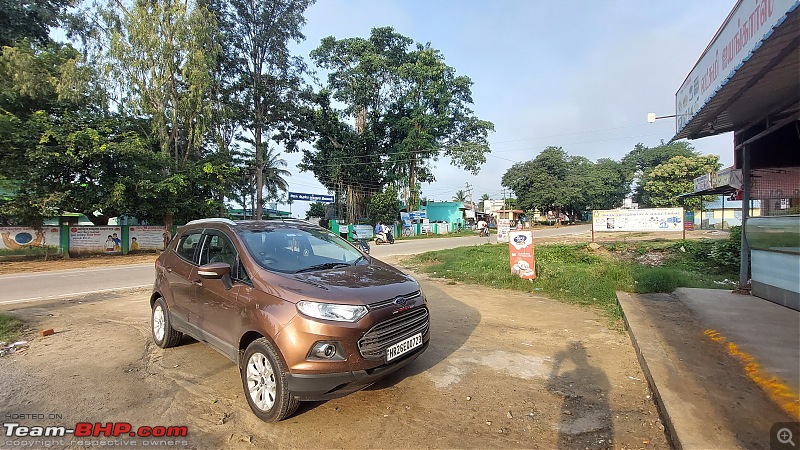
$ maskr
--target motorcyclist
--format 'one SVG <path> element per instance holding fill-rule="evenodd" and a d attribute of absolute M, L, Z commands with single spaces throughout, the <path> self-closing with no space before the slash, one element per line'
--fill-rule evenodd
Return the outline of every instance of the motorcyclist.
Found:
<path fill-rule="evenodd" d="M 479 230 L 480 236 L 484 237 L 489 235 L 488 223 L 484 220 L 482 218 L 479 222 L 478 220 L 477 226 L 478 230 Z"/>
<path fill-rule="evenodd" d="M 390 229 L 388 226 L 381 223 L 377 223 L 375 227 L 375 235 L 376 243 L 380 241 L 388 243 L 392 243 L 395 242 Z"/>

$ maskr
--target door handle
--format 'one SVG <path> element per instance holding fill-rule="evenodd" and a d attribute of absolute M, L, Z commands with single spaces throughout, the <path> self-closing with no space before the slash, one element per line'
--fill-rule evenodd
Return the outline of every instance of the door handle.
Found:
<path fill-rule="evenodd" d="M 201 280 L 194 280 L 192 283 L 197 286 L 203 287 L 202 286 L 203 284 Z"/>

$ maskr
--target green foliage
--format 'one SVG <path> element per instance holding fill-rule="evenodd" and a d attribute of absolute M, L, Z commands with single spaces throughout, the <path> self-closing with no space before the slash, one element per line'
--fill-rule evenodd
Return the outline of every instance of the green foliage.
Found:
<path fill-rule="evenodd" d="M 325 207 L 323 203 L 319 202 L 311 202 L 308 210 L 306 213 L 306 220 L 312 217 L 316 217 L 324 219 L 326 215 Z"/>
<path fill-rule="evenodd" d="M 561 147 L 547 147 L 531 161 L 515 164 L 507 170 L 502 179 L 502 184 L 512 189 L 517 197 L 518 207 L 525 210 L 539 209 L 539 211 L 560 210 L 583 211 L 589 209 L 606 209 L 620 206 L 627 192 L 627 182 L 620 164 L 608 159 L 601 159 L 596 164 L 583 157 L 570 156 Z"/>
<path fill-rule="evenodd" d="M 0 48 L 7 46 L 12 46 L 24 39 L 28 39 L 41 45 L 49 42 L 49 35 L 50 29 L 58 25 L 60 13 L 72 3 L 68 0 L 0 0 Z"/>
<path fill-rule="evenodd" d="M 699 176 L 717 171 L 720 166 L 719 157 L 715 155 L 705 156 L 675 156 L 646 172 L 641 181 L 643 198 L 639 200 L 646 207 L 676 207 L 681 205 L 678 195 L 685 193 L 692 192 L 694 179 Z M 695 197 L 684 200 L 685 206 L 689 208 L 698 208 L 701 202 L 700 198 Z M 713 200 L 713 197 L 705 197 L 705 201 Z"/>
<path fill-rule="evenodd" d="M 401 204 L 396 190 L 392 188 L 386 188 L 384 192 L 373 195 L 368 206 L 368 216 L 370 221 L 373 225 L 379 223 L 390 225 L 398 221 L 401 208 Z"/>
<path fill-rule="evenodd" d="M 650 204 L 646 194 L 643 190 L 643 177 L 654 168 L 676 156 L 683 156 L 687 157 L 698 156 L 697 152 L 693 148 L 687 141 L 680 141 L 667 144 L 662 143 L 660 146 L 649 148 L 640 143 L 619 162 L 628 185 L 633 182 L 635 185 L 634 199 L 640 204 L 640 207 L 648 207 Z"/>
<path fill-rule="evenodd" d="M 453 197 L 453 201 L 456 202 L 462 202 L 462 203 L 467 201 L 466 193 L 462 190 L 458 190 Z"/>
<path fill-rule="evenodd" d="M 267 199 L 277 199 L 278 193 L 287 191 L 272 173 L 261 173 L 269 168 L 269 141 L 283 145 L 287 152 L 298 151 L 298 142 L 307 137 L 307 130 L 313 121 L 312 115 L 305 106 L 310 95 L 304 87 L 305 64 L 302 59 L 289 54 L 289 45 L 306 39 L 300 30 L 305 23 L 304 12 L 315 1 L 311 0 L 269 0 L 256 2 L 244 0 L 209 0 L 208 5 L 219 19 L 222 38 L 225 43 L 221 64 L 225 69 L 222 82 L 228 83 L 232 108 L 239 113 L 234 115 L 236 123 L 253 137 L 240 139 L 252 145 L 254 160 L 252 167 L 255 174 L 252 190 L 255 194 L 254 216 L 261 217 L 265 190 Z"/>
<path fill-rule="evenodd" d="M 477 174 L 489 151 L 488 133 L 494 129 L 492 123 L 478 119 L 468 107 L 471 103 L 471 79 L 456 75 L 455 69 L 445 64 L 443 55 L 428 44 L 412 46 L 414 40 L 396 33 L 391 27 L 373 28 L 369 38 L 336 39 L 328 36 L 310 56 L 322 68 L 329 71 L 327 91 L 320 97 L 317 127 L 320 138 L 316 145 L 317 152 L 306 152 L 301 170 L 313 170 L 319 181 L 348 199 L 348 217 L 356 215 L 371 194 L 387 183 L 394 183 L 403 188 L 408 209 L 416 209 L 419 201 L 419 183 L 434 180 L 430 163 L 443 155 L 449 157 L 453 165 Z M 346 104 L 340 113 L 330 108 L 330 97 Z M 356 176 L 348 176 L 348 171 L 357 171 Z M 354 127 L 347 124 L 346 119 L 354 121 Z"/>

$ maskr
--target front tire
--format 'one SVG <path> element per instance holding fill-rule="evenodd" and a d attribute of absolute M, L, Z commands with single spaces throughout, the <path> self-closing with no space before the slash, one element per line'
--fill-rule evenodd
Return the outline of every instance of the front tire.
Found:
<path fill-rule="evenodd" d="M 172 327 L 168 308 L 163 298 L 157 298 L 153 305 L 151 316 L 151 327 L 153 339 L 157 346 L 164 348 L 174 347 L 179 343 L 182 337 L 182 333 L 176 330 Z"/>
<path fill-rule="evenodd" d="M 295 412 L 299 404 L 297 398 L 292 395 L 288 388 L 288 371 L 282 359 L 274 347 L 267 339 L 263 337 L 252 342 L 246 349 L 243 360 L 245 364 L 240 371 L 245 395 L 249 405 L 254 414 L 265 422 L 277 422 L 289 416 Z"/>

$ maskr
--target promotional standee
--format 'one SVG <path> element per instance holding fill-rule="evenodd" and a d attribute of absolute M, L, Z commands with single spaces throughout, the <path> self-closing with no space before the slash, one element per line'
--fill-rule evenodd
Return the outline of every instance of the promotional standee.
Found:
<path fill-rule="evenodd" d="M 509 232 L 508 236 L 509 240 L 509 245 L 511 272 L 523 279 L 527 279 L 532 280 L 536 278 L 533 237 L 531 231 L 519 231 L 515 230 Z"/>
<path fill-rule="evenodd" d="M 511 220 L 509 219 L 499 219 L 497 223 L 498 223 L 497 228 L 497 242 L 504 242 L 508 241 L 510 228 L 510 224 Z"/>

